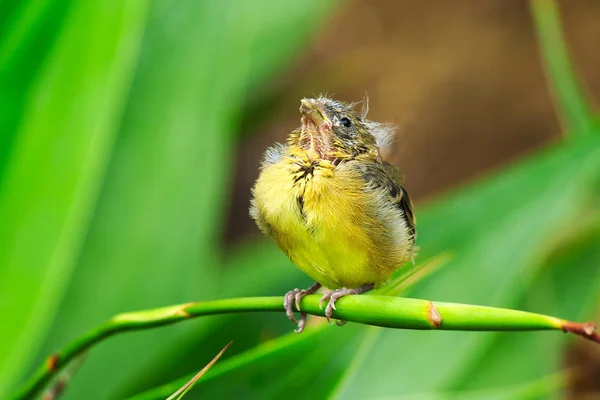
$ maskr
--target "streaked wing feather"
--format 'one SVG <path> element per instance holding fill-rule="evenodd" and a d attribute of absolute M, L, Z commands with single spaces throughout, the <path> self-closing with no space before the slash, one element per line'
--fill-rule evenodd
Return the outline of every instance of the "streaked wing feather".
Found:
<path fill-rule="evenodd" d="M 404 187 L 400 186 L 401 196 L 400 200 L 398 203 L 398 207 L 403 211 L 409 231 L 412 236 L 414 244 L 416 237 L 416 220 L 415 215 L 413 209 L 413 205 L 408 193 Z"/>
<path fill-rule="evenodd" d="M 402 211 L 406 224 L 414 242 L 416 237 L 416 220 L 412 202 L 406 190 L 402 185 L 403 177 L 399 170 L 393 165 L 387 162 L 380 163 L 362 163 L 359 167 L 364 180 L 375 187 L 384 188 L 390 197 L 392 202 Z"/>

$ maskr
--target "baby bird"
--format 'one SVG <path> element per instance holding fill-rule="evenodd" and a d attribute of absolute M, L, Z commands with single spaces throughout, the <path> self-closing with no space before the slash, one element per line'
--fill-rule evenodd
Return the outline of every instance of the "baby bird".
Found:
<path fill-rule="evenodd" d="M 344 296 L 364 293 L 386 282 L 396 270 L 415 256 L 415 219 L 411 201 L 402 185 L 402 175 L 396 167 L 382 159 L 380 149 L 388 144 L 393 130 L 390 126 L 370 121 L 355 112 L 352 106 L 324 97 L 300 100 L 301 127 L 291 132 L 285 145 L 277 143 L 266 151 L 261 167 L 260 175 L 253 189 L 250 214 L 262 232 L 274 239 L 284 253 L 316 283 L 304 290 L 295 289 L 286 294 L 284 304 L 288 318 L 298 324 L 297 333 L 301 333 L 306 324 L 306 313 L 302 313 L 299 322 L 293 315 L 294 303 L 299 311 L 301 297 L 315 293 L 322 285 L 330 289 L 321 299 L 321 306 L 328 300 L 325 313 L 329 322 L 338 299 Z"/>

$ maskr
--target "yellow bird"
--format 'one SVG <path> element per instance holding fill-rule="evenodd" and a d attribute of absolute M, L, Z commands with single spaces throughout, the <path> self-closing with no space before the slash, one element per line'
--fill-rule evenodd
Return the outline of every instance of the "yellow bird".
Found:
<path fill-rule="evenodd" d="M 337 300 L 343 296 L 363 293 L 386 282 L 396 270 L 415 256 L 415 220 L 411 201 L 402 185 L 402 175 L 396 167 L 382 159 L 380 149 L 389 143 L 393 130 L 390 126 L 368 120 L 354 111 L 353 106 L 324 97 L 313 99 L 302 99 L 300 108 L 302 127 L 291 132 L 285 145 L 277 143 L 266 151 L 262 162 L 260 175 L 253 189 L 250 213 L 263 233 L 274 239 L 285 254 L 316 283 L 306 290 L 295 289 L 286 294 L 284 304 L 288 318 L 298 324 L 297 334 L 303 331 L 307 316 L 303 312 L 299 321 L 293 315 L 294 302 L 297 309 L 303 296 L 314 293 L 323 285 L 330 290 L 321 298 L 321 305 L 328 300 L 325 313 L 329 322 Z"/>

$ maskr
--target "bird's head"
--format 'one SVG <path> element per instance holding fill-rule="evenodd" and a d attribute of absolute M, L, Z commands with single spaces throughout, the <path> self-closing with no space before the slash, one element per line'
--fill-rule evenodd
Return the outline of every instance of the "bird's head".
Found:
<path fill-rule="evenodd" d="M 321 159 L 329 160 L 334 164 L 361 156 L 375 159 L 379 158 L 379 148 L 387 145 L 393 130 L 390 126 L 366 120 L 364 115 L 357 114 L 352 105 L 345 104 L 325 97 L 321 97 L 313 99 L 302 99 L 300 109 L 302 126 L 291 134 L 289 140 L 290 144 L 295 145 L 308 152 L 311 156 Z"/>

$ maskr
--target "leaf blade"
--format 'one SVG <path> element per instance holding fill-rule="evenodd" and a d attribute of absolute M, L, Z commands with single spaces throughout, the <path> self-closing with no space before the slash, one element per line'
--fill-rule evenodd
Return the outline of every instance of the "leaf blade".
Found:
<path fill-rule="evenodd" d="M 71 16 L 35 85 L 0 190 L 0 215 L 5 222 L 0 227 L 0 257 L 3 267 L 0 271 L 1 309 L 10 316 L 2 335 L 0 353 L 8 356 L 0 358 L 0 393 L 4 393 L 27 367 L 56 310 L 79 252 L 97 196 L 96 187 L 102 181 L 106 158 L 111 151 L 115 126 L 118 122 L 123 104 L 119 99 L 127 89 L 136 55 L 128 50 L 139 39 L 141 23 L 138 3 L 133 3 L 120 10 L 101 8 L 95 10 L 92 4 L 78 4 L 71 11 Z M 78 63 L 73 61 L 74 50 L 86 43 L 91 51 L 83 55 L 77 53 Z M 102 37 L 115 38 L 113 46 L 105 46 Z M 92 29 L 100 29 L 103 35 L 92 34 Z M 98 80 L 105 80 L 106 86 L 97 85 Z M 17 314 L 9 310 L 23 310 Z"/>

